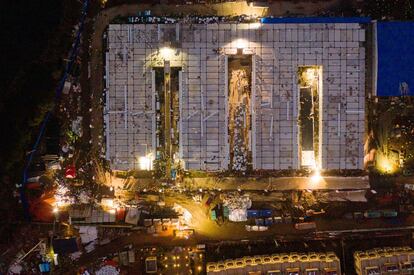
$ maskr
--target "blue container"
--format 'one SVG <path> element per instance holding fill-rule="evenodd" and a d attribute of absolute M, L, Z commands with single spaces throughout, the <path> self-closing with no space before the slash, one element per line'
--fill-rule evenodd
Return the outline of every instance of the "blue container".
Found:
<path fill-rule="evenodd" d="M 48 262 L 44 262 L 39 264 L 39 268 L 40 272 L 44 273 L 45 272 L 50 272 L 50 263 Z"/>
<path fill-rule="evenodd" d="M 260 214 L 258 214 L 262 217 L 267 217 L 265 218 L 269 217 L 272 217 L 272 210 L 268 209 L 264 209 L 266 210 L 260 210 Z"/>
<path fill-rule="evenodd" d="M 247 217 L 250 218 L 254 218 L 259 217 L 259 211 L 257 210 L 247 210 Z"/>

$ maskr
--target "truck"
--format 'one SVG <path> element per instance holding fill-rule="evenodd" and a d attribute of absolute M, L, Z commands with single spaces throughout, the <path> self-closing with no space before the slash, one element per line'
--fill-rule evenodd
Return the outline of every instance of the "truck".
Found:
<path fill-rule="evenodd" d="M 304 222 L 302 223 L 296 223 L 295 225 L 295 229 L 299 230 L 303 230 L 316 229 L 316 223 L 314 222 Z"/>
<path fill-rule="evenodd" d="M 382 216 L 385 218 L 394 218 L 398 216 L 398 212 L 394 210 L 383 210 L 382 212 Z"/>

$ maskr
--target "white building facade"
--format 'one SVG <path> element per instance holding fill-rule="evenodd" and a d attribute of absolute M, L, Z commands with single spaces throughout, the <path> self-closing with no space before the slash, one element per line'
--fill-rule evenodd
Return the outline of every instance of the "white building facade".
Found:
<path fill-rule="evenodd" d="M 364 24 L 350 23 L 234 24 L 110 24 L 108 30 L 108 46 L 106 56 L 106 106 L 104 110 L 106 143 L 106 155 L 111 164 L 111 168 L 116 170 L 145 169 L 139 159 L 150 155 L 154 159 L 157 145 L 156 129 L 155 68 L 164 66 L 164 61 L 169 60 L 172 67 L 180 67 L 179 80 L 179 156 L 187 169 L 206 170 L 228 170 L 230 165 L 229 122 L 229 61 L 234 55 L 241 54 L 249 56 L 251 64 L 249 111 L 251 122 L 248 145 L 252 169 L 298 169 L 303 165 L 300 152 L 299 97 L 298 70 L 302 67 L 312 66 L 318 68 L 319 85 L 318 160 L 320 169 L 363 169 L 363 147 L 365 131 L 365 40 L 366 32 Z"/>

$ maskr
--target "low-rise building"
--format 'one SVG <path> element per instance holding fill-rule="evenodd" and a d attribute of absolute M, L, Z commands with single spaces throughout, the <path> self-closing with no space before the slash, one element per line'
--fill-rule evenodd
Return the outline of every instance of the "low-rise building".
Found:
<path fill-rule="evenodd" d="M 234 274 L 256 274 L 260 275 L 265 274 L 284 274 L 295 275 L 304 274 L 308 275 L 323 274 L 327 274 L 332 275 L 337 274 L 341 274 L 340 262 L 337 256 L 332 251 L 327 253 L 310 253 L 306 254 L 300 253 L 280 254 L 253 256 L 249 256 L 236 259 L 230 259 L 219 262 L 211 262 L 207 263 L 207 274 L 221 275 Z"/>
<path fill-rule="evenodd" d="M 358 275 L 375 274 L 413 274 L 414 270 L 414 250 L 409 247 L 387 247 L 383 248 L 376 248 L 371 250 L 363 251 L 358 251 L 354 253 L 355 267 L 356 272 Z"/>

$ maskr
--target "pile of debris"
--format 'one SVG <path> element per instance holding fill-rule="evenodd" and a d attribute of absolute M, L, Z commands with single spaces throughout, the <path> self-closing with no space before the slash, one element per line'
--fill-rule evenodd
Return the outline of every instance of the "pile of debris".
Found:
<path fill-rule="evenodd" d="M 229 210 L 229 220 L 232 221 L 236 222 L 247 221 L 247 209 L 251 208 L 252 202 L 248 195 L 240 195 L 236 193 L 233 194 L 227 194 L 223 199 L 223 204 L 225 207 L 226 205 Z"/>
<path fill-rule="evenodd" d="M 181 17 L 153 16 L 149 15 L 142 15 L 132 16 L 128 17 L 128 23 L 154 24 L 174 24 L 178 22 L 181 22 L 185 24 L 210 24 L 226 22 L 229 23 L 257 23 L 259 18 L 256 16 L 243 15 L 237 16 L 188 16 L 180 18 Z"/>
<path fill-rule="evenodd" d="M 119 269 L 111 265 L 104 265 L 98 270 L 97 270 L 95 274 L 98 275 L 116 275 L 120 274 Z"/>
<path fill-rule="evenodd" d="M 244 104 L 236 107 L 235 114 L 235 119 L 234 124 L 235 122 L 234 133 L 234 154 L 232 168 L 234 171 L 238 171 L 245 172 L 247 169 L 247 151 L 245 143 L 246 143 L 244 133 L 243 134 L 244 124 L 246 123 L 245 119 L 244 119 L 246 115 L 245 108 Z"/>

